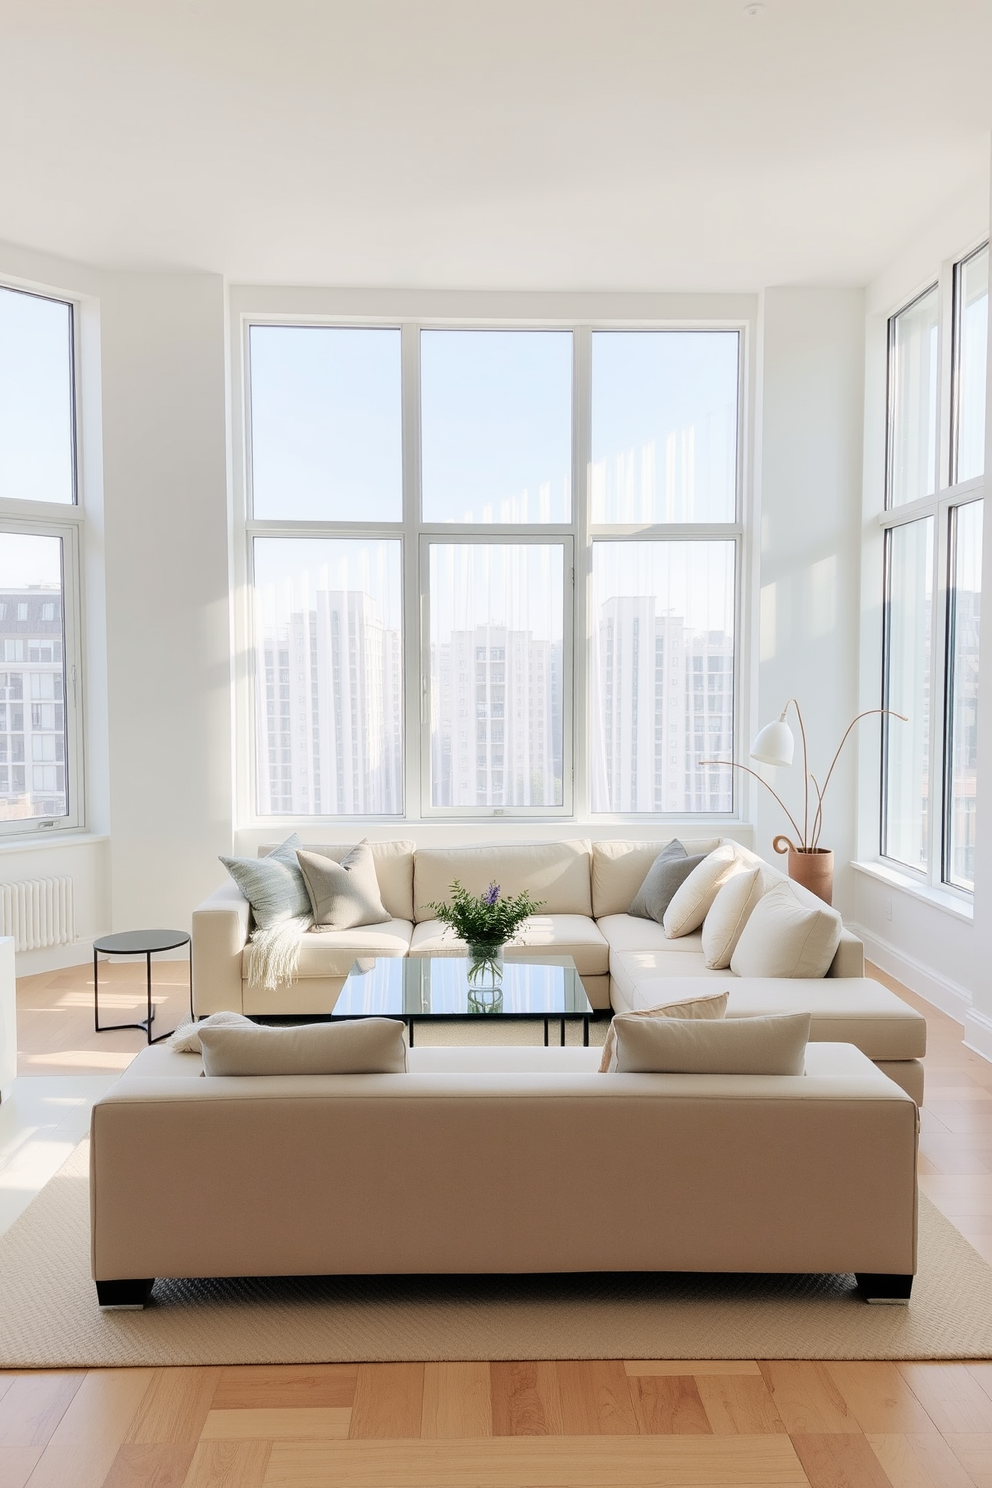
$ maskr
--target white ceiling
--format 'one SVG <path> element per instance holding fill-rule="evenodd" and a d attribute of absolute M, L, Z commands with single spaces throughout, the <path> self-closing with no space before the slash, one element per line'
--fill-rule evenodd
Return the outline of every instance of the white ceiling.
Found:
<path fill-rule="evenodd" d="M 213 270 L 237 282 L 509 288 L 753 289 L 765 284 L 865 283 L 947 203 L 987 172 L 992 106 L 992 0 L 768 0 L 759 19 L 746 19 L 743 0 L 0 0 L 0 239 L 108 267 Z"/>

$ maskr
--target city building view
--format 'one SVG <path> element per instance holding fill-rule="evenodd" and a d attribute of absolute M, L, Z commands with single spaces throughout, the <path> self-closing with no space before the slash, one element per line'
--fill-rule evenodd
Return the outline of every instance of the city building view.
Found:
<path fill-rule="evenodd" d="M 65 713 L 62 594 L 59 586 L 35 585 L 0 589 L 0 821 L 41 817 L 62 818 L 67 812 Z"/>

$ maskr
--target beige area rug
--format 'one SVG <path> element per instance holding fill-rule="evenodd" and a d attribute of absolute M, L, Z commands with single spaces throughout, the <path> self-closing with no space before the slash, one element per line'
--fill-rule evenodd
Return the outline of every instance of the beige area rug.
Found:
<path fill-rule="evenodd" d="M 413 1360 L 636 1358 L 677 1359 L 955 1359 L 992 1357 L 992 1270 L 927 1200 L 921 1197 L 920 1269 L 910 1307 L 870 1307 L 861 1300 L 851 1277 L 716 1276 L 635 1274 L 475 1278 L 303 1278 L 157 1282 L 152 1305 L 143 1312 L 100 1312 L 89 1273 L 87 1147 L 85 1141 L 6 1235 L 0 1238 L 0 1368 L 46 1368 Z"/>

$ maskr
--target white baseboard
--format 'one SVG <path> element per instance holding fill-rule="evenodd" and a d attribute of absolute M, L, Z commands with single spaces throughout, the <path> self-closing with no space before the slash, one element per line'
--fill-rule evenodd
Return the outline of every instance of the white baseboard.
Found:
<path fill-rule="evenodd" d="M 852 924 L 850 928 L 864 942 L 866 958 L 897 979 L 957 1022 L 965 1023 L 972 1014 L 972 997 L 969 990 L 945 977 L 932 968 L 907 955 L 877 935 L 856 924 Z"/>
<path fill-rule="evenodd" d="M 23 977 L 87 965 L 92 969 L 93 947 L 93 937 L 78 939 L 70 944 L 16 953 L 16 977 Z M 186 960 L 190 949 L 184 946 L 172 951 L 157 953 L 153 956 L 153 964 L 166 960 Z M 129 959 L 144 962 L 144 956 L 128 958 L 115 957 L 114 961 Z"/>
<path fill-rule="evenodd" d="M 966 1046 L 986 1059 L 992 1062 L 992 1017 L 972 1007 L 965 1017 L 965 1029 L 964 1042 Z"/>

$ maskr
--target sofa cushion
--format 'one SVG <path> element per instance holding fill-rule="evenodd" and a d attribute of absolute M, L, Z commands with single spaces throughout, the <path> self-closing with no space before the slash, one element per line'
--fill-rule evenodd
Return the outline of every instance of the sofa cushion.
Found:
<path fill-rule="evenodd" d="M 250 904 L 256 926 L 265 929 L 292 918 L 310 914 L 310 902 L 305 883 L 296 856 L 297 849 L 303 845 L 295 832 L 283 843 L 271 846 L 258 859 L 221 856 L 220 860 Z"/>
<path fill-rule="evenodd" d="M 310 899 L 315 927 L 344 930 L 355 927 L 384 923 L 391 918 L 382 904 L 369 841 L 365 838 L 339 863 L 326 855 L 297 850 L 297 857 Z"/>
<path fill-rule="evenodd" d="M 592 914 L 598 920 L 607 915 L 628 913 L 630 905 L 659 853 L 669 845 L 673 839 L 642 841 L 623 839 L 592 842 L 591 865 Z M 721 838 L 681 839 L 686 855 L 695 856 L 708 854 L 721 844 Z"/>
<path fill-rule="evenodd" d="M 755 906 L 739 938 L 730 963 L 736 976 L 824 978 L 839 945 L 842 924 L 840 915 L 816 897 L 788 880 L 773 886 Z"/>
<path fill-rule="evenodd" d="M 681 842 L 675 839 L 656 857 L 644 880 L 631 902 L 628 912 L 634 917 L 652 920 L 660 924 L 674 893 L 704 859 L 705 855 L 688 856 Z"/>
<path fill-rule="evenodd" d="M 714 970 L 729 967 L 734 950 L 755 906 L 779 876 L 758 865 L 734 875 L 721 886 L 707 914 L 702 927 L 702 947 L 705 964 Z"/>
<path fill-rule="evenodd" d="M 319 1023 L 285 1027 L 266 1027 L 246 1021 L 245 1025 L 203 1026 L 200 1031 L 204 1073 L 208 1076 L 252 1076 L 382 1074 L 404 1073 L 407 1068 L 406 1027 L 401 1020 L 373 1017 L 335 1023 Z"/>
<path fill-rule="evenodd" d="M 370 841 L 373 862 L 382 902 L 389 915 L 399 920 L 413 921 L 413 867 L 416 844 L 410 840 Z M 297 845 L 310 853 L 328 857 L 339 863 L 353 850 L 355 843 L 305 844 L 297 840 Z M 271 849 L 264 847 L 258 849 L 261 856 Z"/>
<path fill-rule="evenodd" d="M 798 1076 L 804 1073 L 804 1058 L 810 1030 L 810 1014 L 803 1013 L 733 1020 L 689 1020 L 669 1018 L 641 1019 L 630 1013 L 616 1016 L 617 1073 L 665 1073 Z"/>
<path fill-rule="evenodd" d="M 583 840 L 528 843 L 510 843 L 418 849 L 414 860 L 414 918 L 423 922 L 434 919 L 430 902 L 446 902 L 453 882 L 457 879 L 470 893 L 483 893 L 493 881 L 499 884 L 504 895 L 515 895 L 526 889 L 547 915 L 591 915 L 590 872 L 590 842 Z"/>
<path fill-rule="evenodd" d="M 302 935 L 296 979 L 323 979 L 347 976 L 356 959 L 367 957 L 400 957 L 408 953 L 413 928 L 410 922 L 394 919 L 378 925 L 356 927 L 346 930 L 313 930 Z M 281 987 L 271 996 L 274 1003 L 280 1002 L 291 989 Z"/>
<path fill-rule="evenodd" d="M 675 893 L 665 912 L 664 923 L 666 934 L 673 938 L 678 938 L 700 927 L 721 886 L 736 873 L 744 871 L 745 864 L 735 843 L 728 842 L 723 844 L 706 856 Z"/>
<path fill-rule="evenodd" d="M 682 983 L 700 979 L 727 978 L 728 973 L 706 968 L 701 955 L 700 937 L 698 933 L 673 942 L 669 941 L 663 951 L 611 949 L 610 958 L 611 979 L 611 1003 L 616 1011 L 628 1011 L 634 1004 L 634 993 L 649 980 L 657 992 L 651 1003 L 638 1002 L 641 1007 L 672 1001 L 691 994 L 680 992 L 668 993 L 668 986 L 673 980 Z"/>
<path fill-rule="evenodd" d="M 910 1060 L 920 1058 L 926 1053 L 927 1026 L 925 1017 L 875 980 L 861 977 L 829 979 L 735 978 L 731 973 L 710 973 L 724 980 L 715 984 L 730 991 L 726 1017 L 754 1017 L 789 1012 L 809 1012 L 813 1018 L 811 1039 L 817 1042 L 853 1044 L 872 1060 Z M 698 981 L 689 977 L 670 978 L 644 968 L 630 991 L 629 1006 L 638 1009 L 697 995 Z"/>
<path fill-rule="evenodd" d="M 540 960 L 542 956 L 565 955 L 571 956 L 579 975 L 605 975 L 609 970 L 609 945 L 592 920 L 584 916 L 567 914 L 545 915 L 530 916 L 513 940 L 504 946 L 505 958 L 525 961 L 532 959 Z M 466 956 L 467 947 L 448 926 L 437 920 L 421 921 L 414 928 L 409 952 L 410 956 Z"/>
<path fill-rule="evenodd" d="M 650 1008 L 627 1012 L 623 1016 L 632 1018 L 669 1017 L 687 1019 L 717 1019 L 725 1016 L 729 993 L 725 990 L 703 991 L 700 994 L 681 1001 L 663 1003 Z M 616 1019 L 611 1022 L 604 1042 L 599 1072 L 606 1073 L 616 1066 Z"/>

